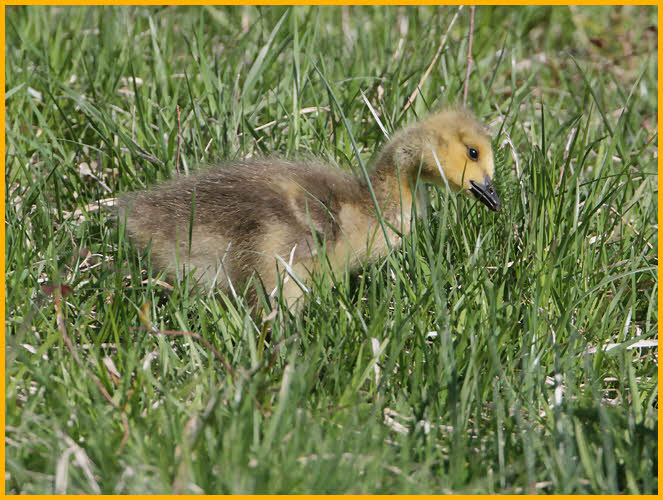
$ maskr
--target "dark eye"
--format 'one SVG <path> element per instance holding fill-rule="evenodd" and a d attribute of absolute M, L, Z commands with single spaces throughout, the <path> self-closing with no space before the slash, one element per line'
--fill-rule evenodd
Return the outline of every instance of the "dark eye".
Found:
<path fill-rule="evenodd" d="M 479 154 L 477 150 L 473 148 L 469 147 L 471 148 L 468 148 L 468 155 L 471 160 L 476 161 L 478 160 L 479 156 Z"/>

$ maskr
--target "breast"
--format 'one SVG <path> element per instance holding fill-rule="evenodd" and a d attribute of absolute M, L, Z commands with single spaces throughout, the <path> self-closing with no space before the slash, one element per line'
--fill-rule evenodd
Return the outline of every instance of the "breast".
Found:
<path fill-rule="evenodd" d="M 336 268 L 341 269 L 347 264 L 351 269 L 356 268 L 367 262 L 372 262 L 387 255 L 389 251 L 389 244 L 393 247 L 399 247 L 402 238 L 396 232 L 389 228 L 390 224 L 396 227 L 401 227 L 401 217 L 390 217 L 385 226 L 387 236 L 375 215 L 355 205 L 344 205 L 339 212 L 340 229 L 338 238 L 329 257 Z M 404 232 L 408 232 L 410 225 L 408 218 L 403 225 Z M 389 241 L 387 245 L 387 237 Z"/>

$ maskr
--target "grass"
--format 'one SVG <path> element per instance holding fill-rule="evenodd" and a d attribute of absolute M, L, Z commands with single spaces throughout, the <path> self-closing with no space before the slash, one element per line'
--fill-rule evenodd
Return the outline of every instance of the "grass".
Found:
<path fill-rule="evenodd" d="M 466 64 L 469 9 L 462 9 L 413 106 L 400 113 L 433 60 L 457 8 L 349 7 L 6 7 L 5 293 L 6 297 L 5 447 L 6 493 L 654 493 L 658 492 L 657 401 L 657 7 L 477 7 L 468 102 L 493 131 L 502 212 L 494 214 L 468 199 L 431 188 L 429 213 L 389 257 L 352 275 L 317 280 L 303 313 L 272 322 L 270 331 L 254 322 L 240 299 L 198 289 L 187 276 L 165 284 L 131 243 L 102 202 L 214 161 L 273 152 L 311 154 L 351 170 L 368 161 L 386 137 L 369 109 L 373 106 L 389 134 L 431 109 L 461 100 Z M 136 330 L 148 324 L 162 330 L 197 333 L 232 366 L 232 373 L 200 339 Z"/>

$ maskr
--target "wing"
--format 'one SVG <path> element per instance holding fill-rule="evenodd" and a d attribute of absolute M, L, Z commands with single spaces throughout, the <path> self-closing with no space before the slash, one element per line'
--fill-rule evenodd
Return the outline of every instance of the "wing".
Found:
<path fill-rule="evenodd" d="M 291 202 L 291 206 L 293 218 L 296 222 L 295 232 L 292 243 L 297 245 L 294 254 L 295 258 L 304 258 L 316 256 L 320 252 L 333 248 L 341 231 L 337 218 L 340 209 L 340 205 L 333 189 L 329 189 L 328 193 L 313 193 L 302 190 L 298 196 Z"/>

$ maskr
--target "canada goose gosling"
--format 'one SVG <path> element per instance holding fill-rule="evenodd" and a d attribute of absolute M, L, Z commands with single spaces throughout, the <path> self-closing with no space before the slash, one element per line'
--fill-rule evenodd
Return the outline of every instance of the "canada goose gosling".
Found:
<path fill-rule="evenodd" d="M 409 232 L 415 198 L 413 187 L 422 182 L 448 186 L 477 199 L 494 211 L 500 210 L 500 201 L 492 183 L 494 164 L 489 135 L 476 119 L 467 111 L 447 110 L 433 115 L 398 133 L 386 144 L 368 174 L 385 225 L 381 226 L 367 180 L 309 159 L 293 161 L 270 157 L 222 166 L 162 184 L 153 190 L 125 195 L 119 201 L 120 217 L 134 241 L 143 249 L 150 245 L 151 260 L 157 267 L 169 269 L 171 274 L 182 265 L 207 284 L 225 289 L 246 283 L 252 276 L 259 277 L 268 294 L 274 295 L 281 279 L 283 298 L 291 309 L 306 288 L 311 274 L 320 265 L 319 250 L 324 247 L 333 272 L 355 267 L 386 254 L 389 247 L 400 243 L 400 234 Z M 249 301 L 256 303 L 257 293 L 249 287 Z"/>

